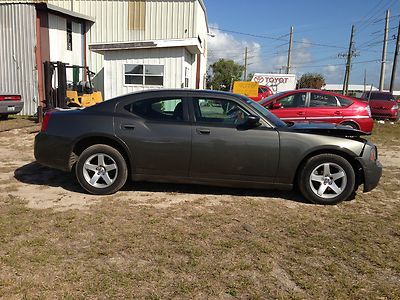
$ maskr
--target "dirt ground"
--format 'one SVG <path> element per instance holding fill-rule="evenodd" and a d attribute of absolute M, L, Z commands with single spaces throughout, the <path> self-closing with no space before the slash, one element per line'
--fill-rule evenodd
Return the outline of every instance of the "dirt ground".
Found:
<path fill-rule="evenodd" d="M 400 125 L 378 125 L 372 138 L 379 148 L 380 160 L 385 168 L 380 185 L 372 192 L 364 194 L 359 191 L 355 200 L 328 207 L 308 204 L 294 192 L 267 191 L 215 188 L 199 186 L 140 183 L 131 184 L 115 195 L 102 197 L 89 195 L 83 192 L 72 175 L 38 165 L 33 158 L 33 139 L 39 128 L 37 124 L 12 120 L 24 128 L 16 129 L 12 126 L 0 128 L 0 298 L 95 298 L 126 297 L 156 299 L 167 298 L 247 298 L 373 298 L 388 299 L 400 297 L 400 190 Z"/>

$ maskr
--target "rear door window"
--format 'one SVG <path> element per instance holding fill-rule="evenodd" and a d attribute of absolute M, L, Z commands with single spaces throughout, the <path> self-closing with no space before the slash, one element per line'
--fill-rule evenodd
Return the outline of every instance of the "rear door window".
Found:
<path fill-rule="evenodd" d="M 140 101 L 134 102 L 125 106 L 125 109 L 132 113 L 140 116 L 146 119 L 152 120 L 165 121 L 185 121 L 185 116 L 183 106 L 183 99 L 147 99 Z"/>
<path fill-rule="evenodd" d="M 335 96 L 330 95 L 326 94 L 318 93 L 311 93 L 310 103 L 310 107 L 336 107 L 338 106 L 338 102 Z"/>

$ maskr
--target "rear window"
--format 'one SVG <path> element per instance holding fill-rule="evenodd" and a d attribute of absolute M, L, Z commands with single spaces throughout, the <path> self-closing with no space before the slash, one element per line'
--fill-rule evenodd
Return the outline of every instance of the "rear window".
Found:
<path fill-rule="evenodd" d="M 339 101 L 341 106 L 344 107 L 350 106 L 352 104 L 354 104 L 352 103 L 354 102 L 349 99 L 338 97 L 337 97 Z"/>
<path fill-rule="evenodd" d="M 368 92 L 363 95 L 363 98 L 368 99 L 378 100 L 389 101 L 394 101 L 395 99 L 393 95 L 389 93 L 381 92 L 374 92 L 370 93 Z"/>

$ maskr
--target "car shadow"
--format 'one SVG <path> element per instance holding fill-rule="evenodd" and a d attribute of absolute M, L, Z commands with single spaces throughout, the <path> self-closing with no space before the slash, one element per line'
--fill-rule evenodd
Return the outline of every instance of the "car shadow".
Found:
<path fill-rule="evenodd" d="M 306 200 L 297 191 L 288 191 L 257 189 L 231 188 L 189 184 L 163 183 L 137 182 L 129 182 L 120 190 L 127 192 L 131 191 L 152 192 L 177 193 L 223 195 L 254 197 L 279 198 L 286 200 L 308 204 L 311 204 Z M 43 166 L 36 162 L 32 162 L 15 170 L 14 177 L 19 181 L 27 184 L 48 186 L 55 187 L 60 187 L 71 192 L 86 193 L 80 186 L 75 177 L 72 173 L 62 171 Z"/>
<path fill-rule="evenodd" d="M 62 171 L 43 166 L 36 162 L 32 162 L 15 170 L 14 174 L 14 178 L 23 183 L 27 184 L 36 185 L 40 185 L 54 187 L 60 187 L 66 190 L 73 192 L 84 193 L 85 191 L 81 188 L 79 184 L 76 180 L 72 173 Z"/>

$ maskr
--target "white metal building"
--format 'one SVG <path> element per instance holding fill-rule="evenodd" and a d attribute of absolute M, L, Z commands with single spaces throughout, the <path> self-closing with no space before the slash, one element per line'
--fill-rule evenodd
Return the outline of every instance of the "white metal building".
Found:
<path fill-rule="evenodd" d="M 3 1 L 0 5 L 0 46 L 0 89 L 8 92 L 21 94 L 24 104 L 23 114 L 34 114 L 43 99 L 42 65 L 44 61 L 60 61 L 71 64 L 83 65 L 85 61 L 84 31 L 87 23 L 93 22 L 92 18 L 63 9 L 57 6 L 43 3 L 33 4 L 29 3 L 13 4 Z"/>
<path fill-rule="evenodd" d="M 20 49 L 15 48 L 6 58 L 2 58 L 0 48 L 0 82 L 4 78 L 1 72 L 8 74 L 13 66 L 13 57 L 23 56 L 30 68 L 24 70 L 24 74 L 30 74 L 31 78 L 19 79 L 25 90 L 29 90 L 26 97 L 30 101 L 23 113 L 32 115 L 36 110 L 36 106 L 43 100 L 42 85 L 42 62 L 46 59 L 38 58 L 36 47 L 44 42 L 38 40 L 38 32 L 43 32 L 46 26 L 37 26 L 45 21 L 39 18 L 38 6 L 45 6 L 57 12 L 48 18 L 48 34 L 43 36 L 49 41 L 49 52 L 46 58 L 53 61 L 59 60 L 72 64 L 88 65 L 95 74 L 94 82 L 97 88 L 103 91 L 105 99 L 133 90 L 158 87 L 175 87 L 204 88 L 207 63 L 207 47 L 208 27 L 206 9 L 203 0 L 25 0 L 0 1 L 0 43 L 14 42 L 17 33 L 28 37 L 26 44 L 21 45 Z M 123 60 L 128 60 L 130 65 L 143 65 L 144 70 L 158 70 L 158 76 L 163 76 L 162 84 L 154 85 L 131 83 L 116 87 L 125 73 L 121 72 L 114 75 L 114 68 Z M 156 47 L 134 47 L 110 50 L 113 45 L 138 43 L 155 43 Z M 72 51 L 64 48 L 68 46 L 67 34 L 62 33 L 64 28 L 68 31 L 72 30 L 73 34 L 82 34 L 79 38 L 73 35 Z M 11 21 L 7 23 L 14 35 L 9 35 L 3 23 L 4 18 Z M 15 27 L 15 20 L 20 20 L 24 25 Z M 103 45 L 103 52 L 98 49 L 99 45 Z M 26 14 L 20 15 L 22 9 L 26 10 Z M 162 70 L 152 66 L 163 66 Z M 94 51 L 88 50 L 91 44 Z M 24 82 L 30 82 L 28 88 Z M 8 65 L 3 68 L 5 60 Z M 46 50 L 43 46 L 42 53 Z"/>

